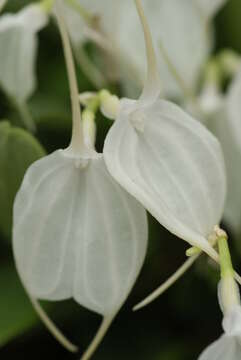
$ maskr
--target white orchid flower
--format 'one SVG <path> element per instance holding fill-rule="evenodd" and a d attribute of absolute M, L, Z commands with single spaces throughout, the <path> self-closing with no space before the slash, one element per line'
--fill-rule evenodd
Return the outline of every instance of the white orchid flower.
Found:
<path fill-rule="evenodd" d="M 0 51 L 0 86 L 3 90 L 21 111 L 26 122 L 26 126 L 32 130 L 34 125 L 31 122 L 25 108 L 25 103 L 35 90 L 36 85 L 35 66 L 35 62 L 37 50 L 37 32 L 41 30 L 47 23 L 48 17 L 46 12 L 41 4 L 30 4 L 16 14 L 5 14 L 0 17 L 0 48 L 5 50 Z"/>
<path fill-rule="evenodd" d="M 73 120 L 73 131 L 70 146 L 64 150 L 59 150 L 32 165 L 27 172 L 15 201 L 14 211 L 13 246 L 18 270 L 24 285 L 33 299 L 59 300 L 74 298 L 79 304 L 104 316 L 103 323 L 92 344 L 83 356 L 85 360 L 89 358 L 101 340 L 129 293 L 139 273 L 145 257 L 147 242 L 147 221 L 145 209 L 130 195 L 116 183 L 107 170 L 102 155 L 97 153 L 93 147 L 95 130 L 92 125 L 83 126 L 80 112 L 76 79 L 71 50 L 65 26 L 60 15 L 57 11 L 57 17 L 63 41 L 71 89 Z M 76 349 L 67 343 L 69 350 Z M 67 341 L 61 341 L 65 346 Z"/>
<path fill-rule="evenodd" d="M 218 240 L 220 258 L 221 272 L 221 280 L 219 284 L 218 293 L 221 308 L 224 314 L 223 324 L 224 334 L 219 339 L 212 344 L 199 356 L 198 360 L 239 360 L 241 357 L 241 310 L 239 289 L 234 279 L 234 273 L 227 243 L 227 239 L 224 237 Z"/>
<path fill-rule="evenodd" d="M 140 99 L 136 101 L 125 99 L 121 100 L 120 110 L 117 119 L 107 135 L 104 147 L 104 156 L 108 169 L 113 177 L 131 194 L 138 199 L 147 210 L 167 229 L 192 245 L 198 247 L 217 260 L 217 254 L 209 243 L 208 238 L 214 226 L 220 222 L 223 213 L 226 189 L 226 179 L 223 158 L 220 146 L 216 138 L 197 121 L 188 115 L 177 106 L 169 102 L 159 99 L 160 89 L 159 79 L 155 56 L 148 26 L 146 22 L 140 1 L 135 0 L 143 26 L 145 36 L 148 62 L 148 74 L 146 83 Z"/>

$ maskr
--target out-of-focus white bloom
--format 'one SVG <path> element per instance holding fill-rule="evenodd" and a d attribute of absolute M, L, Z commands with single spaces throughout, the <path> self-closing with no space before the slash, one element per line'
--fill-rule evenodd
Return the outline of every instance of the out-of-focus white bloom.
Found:
<path fill-rule="evenodd" d="M 207 240 L 215 224 L 219 223 L 223 212 L 226 189 L 226 180 L 222 153 L 218 141 L 198 122 L 181 110 L 178 106 L 163 100 L 159 100 L 160 86 L 154 51 L 152 45 L 151 37 L 140 2 L 136 0 L 145 35 L 148 63 L 148 74 L 146 83 L 140 99 L 136 101 L 125 99 L 121 100 L 120 112 L 106 139 L 104 149 L 104 155 L 107 166 L 113 177 L 129 192 L 139 200 L 158 221 L 170 231 L 191 244 L 200 248 L 216 259 L 216 253 Z"/>
<path fill-rule="evenodd" d="M 22 10 L 16 14 L 5 14 L 0 17 L 0 85 L 6 93 L 20 103 L 24 103 L 33 92 L 36 86 L 35 71 L 35 61 L 37 49 L 37 32 L 45 26 L 48 20 L 47 15 L 39 4 L 32 4 L 27 6 Z"/>
<path fill-rule="evenodd" d="M 204 15 L 208 18 L 209 18 L 215 15 L 216 13 L 228 0 L 194 0 L 198 5 L 203 12 Z"/>
<path fill-rule="evenodd" d="M 181 96 L 181 88 L 172 73 L 170 66 L 166 63 L 167 57 L 183 79 L 190 90 L 195 90 L 200 71 L 207 58 L 211 48 L 210 29 L 210 23 L 204 20 L 202 11 L 206 11 L 210 18 L 218 6 L 211 6 L 203 2 L 201 11 L 195 0 L 146 0 L 144 4 L 145 10 L 153 30 L 154 45 L 158 55 L 158 65 L 163 85 L 163 90 L 167 96 Z M 72 41 L 78 49 L 86 39 L 93 40 L 101 46 L 111 52 L 115 59 L 125 80 L 131 78 L 138 82 L 142 83 L 145 66 L 145 62 L 142 55 L 144 50 L 144 43 L 141 39 L 141 35 L 133 3 L 126 0 L 114 2 L 110 0 L 100 1 L 75 0 L 76 7 L 70 6 L 67 0 L 61 0 Z"/>
<path fill-rule="evenodd" d="M 212 131 L 219 140 L 221 144 L 223 150 L 227 174 L 227 195 L 224 210 L 224 218 L 231 227 L 231 228 L 235 233 L 236 236 L 239 236 L 241 231 L 241 194 L 240 177 L 241 179 L 240 164 L 241 160 L 240 149 L 233 137 L 230 127 L 229 118 L 228 118 L 225 106 L 225 99 L 223 105 L 221 108 L 214 116 L 210 117 L 207 123 L 208 128 Z"/>
<path fill-rule="evenodd" d="M 226 96 L 222 94 L 217 90 L 211 97 L 201 96 L 199 99 L 199 103 L 202 113 L 197 116 L 199 117 L 219 140 L 222 147 L 228 176 L 227 177 L 227 196 L 224 211 L 224 218 L 231 227 L 237 237 L 241 234 L 241 189 L 240 182 L 241 174 L 240 170 L 241 156 L 241 108 L 240 104 L 241 94 L 241 72 L 239 71 L 234 78 L 229 88 Z M 212 107 L 206 106 L 211 103 Z M 206 98 L 207 102 L 202 100 Z"/>

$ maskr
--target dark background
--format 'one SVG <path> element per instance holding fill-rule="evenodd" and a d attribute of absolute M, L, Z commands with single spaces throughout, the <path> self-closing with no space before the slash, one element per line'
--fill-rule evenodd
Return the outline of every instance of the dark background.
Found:
<path fill-rule="evenodd" d="M 219 277 L 218 270 L 203 256 L 187 274 L 166 293 L 145 309 L 135 313 L 131 310 L 133 306 L 174 272 L 185 259 L 186 244 L 181 240 L 171 235 L 150 217 L 150 234 L 148 255 L 142 272 L 128 300 L 120 312 L 93 359 L 111 359 L 192 360 L 196 359 L 201 350 L 220 335 L 222 315 L 217 302 L 216 288 Z M 16 358 L 20 360 L 37 359 L 77 359 L 81 356 L 69 354 L 55 341 L 37 318 L 19 282 L 13 263 L 10 239 L 2 236 L 0 242 L 0 343 L 0 359 Z M 63 58 L 57 33 L 52 25 L 41 32 L 38 62 L 38 71 L 39 85 L 38 90 L 30 102 L 31 109 L 38 127 L 37 136 L 48 152 L 67 145 L 70 136 L 71 122 L 68 86 Z M 70 301 L 53 304 L 48 304 L 47 308 L 52 317 L 72 340 L 80 345 L 81 352 L 85 349 L 96 331 L 101 318 Z M 241 0 L 230 0 L 215 19 L 216 35 L 217 40 L 215 51 L 225 46 L 241 52 Z M 0 118 L 5 118 L 18 125 L 18 117 L 10 108 L 6 97 L 0 93 Z M 229 232 L 232 252 L 236 268 L 240 270 L 241 239 L 234 239 Z M 104 137 L 111 123 L 98 115 L 98 132 L 97 146 L 100 151 Z M 89 90 L 93 88 L 80 69 L 79 78 L 80 91 Z M 9 10 L 15 10 L 27 2 L 10 0 Z M 224 224 L 227 229 L 229 224 Z"/>

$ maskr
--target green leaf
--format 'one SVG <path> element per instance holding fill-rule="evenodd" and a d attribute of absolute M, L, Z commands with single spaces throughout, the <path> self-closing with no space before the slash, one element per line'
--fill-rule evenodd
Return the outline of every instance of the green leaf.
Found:
<path fill-rule="evenodd" d="M 26 331 L 36 324 L 39 321 L 22 287 L 19 279 L 13 265 L 8 265 L 4 266 L 1 266 L 0 277 L 0 282 L 2 290 L 0 300 L 0 316 L 1 320 L 0 325 L 0 346 L 4 345 L 18 335 Z"/>
<path fill-rule="evenodd" d="M 0 124 L 0 233 L 6 238 L 10 238 L 12 223 L 12 209 L 15 196 L 19 188 L 26 170 L 33 162 L 45 155 L 45 151 L 38 141 L 25 130 L 11 126 L 7 121 L 2 121 Z"/>

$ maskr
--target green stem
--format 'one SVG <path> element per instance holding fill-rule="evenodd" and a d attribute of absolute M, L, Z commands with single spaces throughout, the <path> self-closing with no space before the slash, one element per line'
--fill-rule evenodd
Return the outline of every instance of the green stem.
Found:
<path fill-rule="evenodd" d="M 218 238 L 218 244 L 220 261 L 221 275 L 222 279 L 223 278 L 230 276 L 233 278 L 234 278 L 234 271 L 231 258 L 229 249 L 228 245 L 227 236 L 226 237 L 225 235 Z"/>

